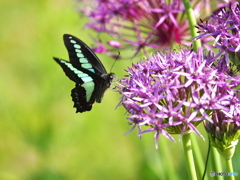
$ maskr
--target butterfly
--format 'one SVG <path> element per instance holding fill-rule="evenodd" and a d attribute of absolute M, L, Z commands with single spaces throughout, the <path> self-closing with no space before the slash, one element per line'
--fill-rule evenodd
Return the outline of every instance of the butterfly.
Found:
<path fill-rule="evenodd" d="M 71 80 L 76 83 L 75 88 L 72 89 L 71 94 L 72 99 L 74 103 L 74 107 L 76 108 L 76 113 L 79 112 L 81 113 L 86 111 L 90 111 L 94 102 L 101 103 L 104 93 L 110 86 L 114 77 L 114 73 L 108 73 L 99 59 L 91 49 L 82 41 L 76 37 L 68 34 L 64 34 L 63 37 L 64 43 L 68 51 L 70 62 L 59 58 L 53 57 L 53 58 L 62 68 L 66 75 Z"/>

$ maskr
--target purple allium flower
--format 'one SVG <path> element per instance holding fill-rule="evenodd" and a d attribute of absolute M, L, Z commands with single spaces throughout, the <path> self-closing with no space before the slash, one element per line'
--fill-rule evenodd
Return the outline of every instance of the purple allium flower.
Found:
<path fill-rule="evenodd" d="M 237 82 L 230 76 L 219 72 L 208 65 L 202 51 L 196 53 L 188 49 L 182 49 L 178 52 L 169 50 L 165 53 L 158 53 L 146 60 L 133 65 L 127 70 L 128 74 L 124 78 L 119 81 L 119 91 L 122 96 L 121 104 L 125 107 L 130 117 L 128 119 L 134 127 L 138 126 L 139 135 L 149 132 L 155 132 L 156 147 L 160 133 L 174 142 L 174 138 L 170 134 L 179 134 L 183 135 L 191 130 L 202 137 L 196 126 L 204 120 L 212 122 L 211 112 L 215 110 L 221 110 L 229 116 L 233 115 L 231 111 L 232 106 L 239 102 L 233 100 L 237 93 L 232 89 L 237 87 L 237 83 L 239 83 L 239 77 Z"/>
<path fill-rule="evenodd" d="M 239 103 L 238 106 L 238 114 L 235 114 L 236 116 L 232 118 L 238 118 L 238 122 L 237 123 L 233 121 L 231 122 L 227 122 L 229 118 L 222 112 L 218 110 L 213 112 L 212 116 L 213 122 L 214 123 L 206 122 L 205 120 L 204 125 L 207 132 L 211 143 L 219 152 L 225 159 L 231 159 L 233 155 L 235 150 L 235 146 L 237 145 L 240 134 L 239 117 L 240 119 L 239 107 Z"/>
<path fill-rule="evenodd" d="M 217 3 L 218 8 L 226 7 L 230 5 L 234 5 L 236 2 L 236 0 L 216 0 L 220 3 Z"/>
<path fill-rule="evenodd" d="M 194 38 L 196 39 L 200 39 L 204 37 L 210 37 L 214 38 L 214 40 L 213 47 L 217 48 L 219 51 L 216 57 L 223 56 L 224 56 L 224 61 L 227 61 L 226 65 L 229 66 L 229 59 L 232 63 L 232 58 L 230 57 L 234 52 L 234 56 L 237 56 L 239 62 L 240 54 L 240 7 L 239 3 L 235 2 L 236 3 L 230 3 L 230 6 L 228 7 L 221 8 L 215 11 L 207 22 L 205 24 L 202 20 L 198 25 L 199 33 L 201 33 L 202 34 Z"/>
<path fill-rule="evenodd" d="M 163 0 L 97 0 L 93 2 L 89 0 L 81 2 L 80 12 L 90 18 L 90 20 L 87 24 L 87 27 L 92 29 L 102 34 L 106 33 L 106 34 L 110 35 L 115 39 L 121 40 L 122 48 L 135 48 L 135 52 L 133 56 L 136 56 L 141 50 L 146 55 L 148 54 L 147 47 L 161 49 L 166 49 L 166 47 L 173 47 L 176 43 L 179 44 L 190 45 L 190 33 L 187 18 L 186 20 L 185 9 L 181 0 L 171 0 L 167 2 Z M 198 11 L 205 8 L 200 8 L 203 4 L 199 3 L 195 10 Z M 81 4 L 86 2 L 86 5 Z"/>
<path fill-rule="evenodd" d="M 91 49 L 96 53 L 106 54 L 107 55 L 116 59 L 117 58 L 119 58 L 119 55 L 114 54 L 110 52 L 110 50 L 106 48 L 105 44 L 101 43 L 103 42 L 97 41 L 96 44 L 96 46 Z M 110 41 L 108 42 L 109 46 L 110 46 L 118 48 L 122 45 L 116 41 Z"/>

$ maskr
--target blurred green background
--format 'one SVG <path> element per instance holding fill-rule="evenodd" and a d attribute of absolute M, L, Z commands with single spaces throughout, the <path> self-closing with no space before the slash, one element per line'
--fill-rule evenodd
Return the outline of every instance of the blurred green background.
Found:
<path fill-rule="evenodd" d="M 102 180 L 113 180 L 170 179 L 170 175 L 176 179 L 182 179 L 187 177 L 187 173 L 183 155 L 182 146 L 180 141 L 173 143 L 161 137 L 158 150 L 155 150 L 153 134 L 145 134 L 140 141 L 136 130 L 125 136 L 123 135 L 132 127 L 127 124 L 124 108 L 115 109 L 120 97 L 116 92 L 108 89 L 101 104 L 95 104 L 91 112 L 80 113 L 76 114 L 71 98 L 70 92 L 74 85 L 65 75 L 59 65 L 54 62 L 53 56 L 69 59 L 61 36 L 66 33 L 72 34 L 80 38 L 91 46 L 93 42 L 90 37 L 94 34 L 84 28 L 85 19 L 78 14 L 72 0 L 1 0 L 0 5 L 0 58 L 1 62 L 0 69 L 0 97 L 1 101 L 0 108 L 0 180 Z M 125 68 L 131 65 L 132 61 L 117 61 L 113 70 L 121 78 Z M 103 55 L 98 55 L 108 71 L 114 61 Z M 205 158 L 208 143 L 197 137 L 201 147 L 199 150 Z M 238 146 L 233 165 L 239 167 L 240 150 Z"/>

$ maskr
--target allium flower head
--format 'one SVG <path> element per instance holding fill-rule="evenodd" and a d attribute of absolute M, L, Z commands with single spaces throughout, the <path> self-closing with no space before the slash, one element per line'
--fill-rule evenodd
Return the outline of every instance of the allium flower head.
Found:
<path fill-rule="evenodd" d="M 174 142 L 174 138 L 170 134 L 179 134 L 183 135 L 190 131 L 194 132 L 202 137 L 196 126 L 204 120 L 212 122 L 211 113 L 214 110 L 221 110 L 230 116 L 231 113 L 230 108 L 236 93 L 231 89 L 237 86 L 235 80 L 229 76 L 212 68 L 207 64 L 202 52 L 196 53 L 187 49 L 182 49 L 178 52 L 169 50 L 165 53 L 158 53 L 146 60 L 132 65 L 127 71 L 129 75 L 119 81 L 119 92 L 123 95 L 121 103 L 126 109 L 130 116 L 128 119 L 134 127 L 137 126 L 139 131 L 139 135 L 149 132 L 155 132 L 156 147 L 160 133 Z"/>
<path fill-rule="evenodd" d="M 202 20 L 202 22 L 198 24 L 199 33 L 201 33 L 202 34 L 194 38 L 199 39 L 200 39 L 204 37 L 213 37 L 214 39 L 213 47 L 214 47 L 220 50 L 219 51 L 216 57 L 216 58 L 220 56 L 221 55 L 223 55 L 225 61 L 229 61 L 229 57 L 233 53 L 235 53 L 235 58 L 236 56 L 240 59 L 240 7 L 239 3 L 235 2 L 236 3 L 230 3 L 229 7 L 227 7 L 221 8 L 215 11 L 210 18 L 205 24 Z"/>
<path fill-rule="evenodd" d="M 190 34 L 187 20 L 184 16 L 184 12 L 185 10 L 181 0 L 171 0 L 167 2 L 163 0 L 97 0 L 93 2 L 90 0 L 81 2 L 81 6 L 80 9 L 81 13 L 89 17 L 90 21 L 87 23 L 87 27 L 95 30 L 100 33 L 106 33 L 122 42 L 123 48 L 135 47 L 135 57 L 141 50 L 147 55 L 146 47 L 162 49 L 167 47 L 171 47 L 175 44 L 189 44 Z M 86 3 L 86 5 L 82 5 L 82 3 Z"/>
<path fill-rule="evenodd" d="M 238 0 L 217 0 L 219 3 L 217 5 L 219 8 L 226 7 L 230 5 L 233 5 L 237 2 L 235 1 L 240 1 Z"/>

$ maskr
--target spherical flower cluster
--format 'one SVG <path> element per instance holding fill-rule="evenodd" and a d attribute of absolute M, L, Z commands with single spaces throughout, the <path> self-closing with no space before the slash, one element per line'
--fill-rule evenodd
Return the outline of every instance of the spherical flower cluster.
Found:
<path fill-rule="evenodd" d="M 127 70 L 128 74 L 124 78 L 119 81 L 119 91 L 122 96 L 121 104 L 125 107 L 130 116 L 128 119 L 134 127 L 138 125 L 139 135 L 149 132 L 155 132 L 156 147 L 160 133 L 172 141 L 175 141 L 171 134 L 179 134 L 183 135 L 190 131 L 194 132 L 202 137 L 201 133 L 197 130 L 196 126 L 204 120 L 213 123 L 212 117 L 212 112 L 218 110 L 224 113 L 229 119 L 233 118 L 236 111 L 233 107 L 239 112 L 239 107 L 240 99 L 238 93 L 234 90 L 239 84 L 239 77 L 234 79 L 226 74 L 220 73 L 209 65 L 208 61 L 201 51 L 196 53 L 188 49 L 181 49 L 181 52 L 169 51 L 162 53 L 158 53 L 146 60 L 133 65 Z"/>
<path fill-rule="evenodd" d="M 198 24 L 197 28 L 199 29 L 199 33 L 202 33 L 198 36 L 194 38 L 196 39 L 200 39 L 204 37 L 213 37 L 214 39 L 213 47 L 214 47 L 220 50 L 215 58 L 217 58 L 221 55 L 223 54 L 225 56 L 225 60 L 228 60 L 229 53 L 238 53 L 239 57 L 240 55 L 240 33 L 239 35 L 240 29 L 240 7 L 239 3 L 235 2 L 230 4 L 229 7 L 220 8 L 214 12 L 208 21 L 199 23 Z"/>
<path fill-rule="evenodd" d="M 147 48 L 165 49 L 167 47 L 173 47 L 174 44 L 179 44 L 190 45 L 190 33 L 187 18 L 186 20 L 185 9 L 181 0 L 169 0 L 171 1 L 160 0 L 97 0 L 93 2 L 88 0 L 89 1 L 82 1 L 79 9 L 81 13 L 90 18 L 90 20 L 87 24 L 87 27 L 92 29 L 100 33 L 109 35 L 121 42 L 121 46 L 116 47 L 122 49 L 131 47 L 135 48 L 135 52 L 133 56 L 136 56 L 141 50 L 146 56 L 148 53 Z M 101 53 L 105 53 L 117 48 L 110 44 L 109 42 L 110 48 L 106 48 Z M 199 10 L 204 3 L 196 3 L 195 13 L 197 14 Z M 86 6 L 82 4 L 86 2 Z"/>

